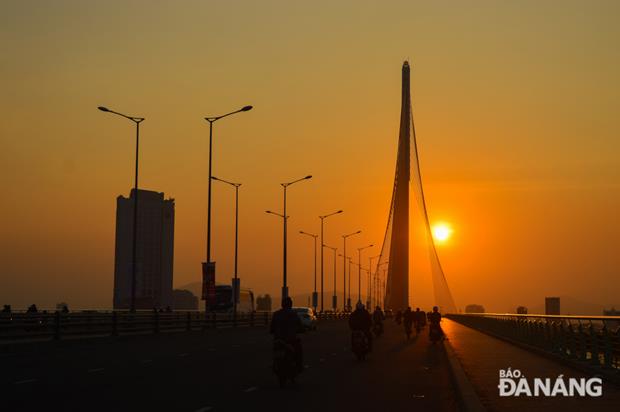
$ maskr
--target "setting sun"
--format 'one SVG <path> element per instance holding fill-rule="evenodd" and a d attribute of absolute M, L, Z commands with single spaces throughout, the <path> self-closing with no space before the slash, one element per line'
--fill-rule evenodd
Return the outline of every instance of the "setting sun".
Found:
<path fill-rule="evenodd" d="M 446 241 L 451 237 L 452 231 L 451 227 L 448 224 L 444 223 L 439 223 L 434 225 L 432 229 L 433 237 L 438 242 L 442 243 Z"/>

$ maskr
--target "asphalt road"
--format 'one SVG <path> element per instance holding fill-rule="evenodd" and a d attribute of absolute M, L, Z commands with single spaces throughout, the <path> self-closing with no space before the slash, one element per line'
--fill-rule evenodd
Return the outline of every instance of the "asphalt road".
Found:
<path fill-rule="evenodd" d="M 375 349 L 366 361 L 358 362 L 350 351 L 350 335 L 345 321 L 322 321 L 318 330 L 301 335 L 304 347 L 306 368 L 296 384 L 281 390 L 271 369 L 271 338 L 264 327 L 212 330 L 182 333 L 39 343 L 0 348 L 0 411 L 56 410 L 77 411 L 179 411 L 195 412 L 216 411 L 355 411 L 378 410 L 401 411 L 455 411 L 459 409 L 445 352 L 441 345 L 431 346 L 425 333 L 407 342 L 401 329 L 388 320 L 385 335 L 375 341 Z"/>

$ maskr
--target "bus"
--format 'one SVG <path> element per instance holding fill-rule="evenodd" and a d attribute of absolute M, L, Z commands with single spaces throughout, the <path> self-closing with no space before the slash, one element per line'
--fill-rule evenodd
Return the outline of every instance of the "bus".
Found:
<path fill-rule="evenodd" d="M 233 313 L 232 285 L 216 285 L 216 303 L 209 306 L 209 310 L 220 313 Z M 239 294 L 239 301 L 237 305 L 237 313 L 251 313 L 255 311 L 254 293 L 249 289 L 241 288 Z"/>

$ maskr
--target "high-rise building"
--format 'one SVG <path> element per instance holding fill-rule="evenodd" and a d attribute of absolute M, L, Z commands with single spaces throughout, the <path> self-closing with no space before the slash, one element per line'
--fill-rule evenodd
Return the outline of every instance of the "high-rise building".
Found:
<path fill-rule="evenodd" d="M 545 314 L 548 315 L 560 315 L 560 298 L 558 297 L 546 297 L 545 300 Z"/>
<path fill-rule="evenodd" d="M 172 307 L 174 234 L 174 199 L 164 199 L 164 193 L 139 189 L 136 252 L 136 278 L 135 305 L 136 309 L 147 309 Z M 134 191 L 133 188 L 129 197 L 117 196 L 115 256 L 113 309 L 129 309 L 131 301 L 133 230 L 134 208 Z"/>

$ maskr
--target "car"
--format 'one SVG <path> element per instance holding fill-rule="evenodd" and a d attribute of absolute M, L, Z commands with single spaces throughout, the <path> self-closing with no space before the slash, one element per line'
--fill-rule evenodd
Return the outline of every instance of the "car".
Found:
<path fill-rule="evenodd" d="M 293 307 L 292 310 L 298 315 L 305 330 L 316 330 L 317 326 L 317 318 L 312 308 L 304 307 Z"/>

